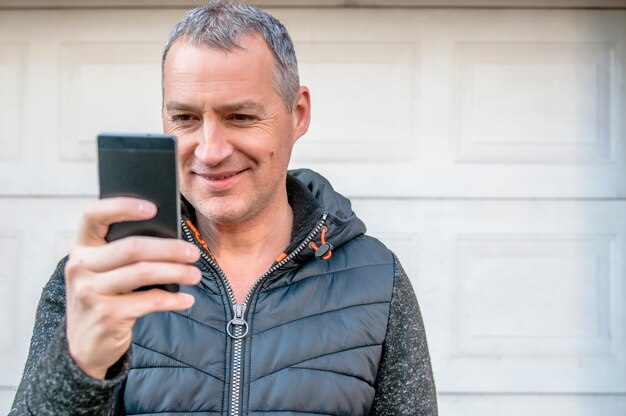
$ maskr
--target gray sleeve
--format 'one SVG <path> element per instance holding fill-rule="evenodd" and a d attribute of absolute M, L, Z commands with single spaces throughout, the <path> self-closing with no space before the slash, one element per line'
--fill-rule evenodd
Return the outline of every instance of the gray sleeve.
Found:
<path fill-rule="evenodd" d="M 67 259 L 63 259 L 59 264 L 54 274 L 44 289 L 37 311 L 30 349 L 24 372 L 13 403 L 9 416 L 34 415 L 38 416 L 101 415 L 110 415 L 114 413 L 114 399 L 116 387 L 125 379 L 129 365 L 129 353 L 125 354 L 109 371 L 105 380 L 97 380 L 84 373 L 73 361 L 68 350 L 65 321 L 65 289 L 63 271 Z"/>
<path fill-rule="evenodd" d="M 412 286 L 401 265 L 394 255 L 394 285 L 387 332 L 383 347 L 383 351 L 375 385 L 375 395 L 371 415 L 385 416 L 398 415 L 424 415 L 433 416 L 437 415 L 436 393 L 424 326 L 418 304 Z"/>

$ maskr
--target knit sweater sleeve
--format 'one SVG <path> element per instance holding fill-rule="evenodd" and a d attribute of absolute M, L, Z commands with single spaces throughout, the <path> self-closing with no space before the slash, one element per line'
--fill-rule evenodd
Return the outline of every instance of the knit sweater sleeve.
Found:
<path fill-rule="evenodd" d="M 105 380 L 94 379 L 82 371 L 70 357 L 66 335 L 65 312 L 65 290 L 63 270 L 67 259 L 63 259 L 43 291 L 38 308 L 29 353 L 24 372 L 13 403 L 9 416 L 35 415 L 37 416 L 60 415 L 114 415 L 114 397 L 116 388 L 125 379 L 129 366 L 129 353 L 125 354 L 109 371 Z"/>
<path fill-rule="evenodd" d="M 432 372 L 425 331 L 417 300 L 410 282 L 398 260 L 394 257 L 394 285 L 386 337 L 383 346 L 383 351 L 375 386 L 375 395 L 372 409 L 370 415 L 382 416 L 401 415 L 437 416 L 436 392 Z"/>

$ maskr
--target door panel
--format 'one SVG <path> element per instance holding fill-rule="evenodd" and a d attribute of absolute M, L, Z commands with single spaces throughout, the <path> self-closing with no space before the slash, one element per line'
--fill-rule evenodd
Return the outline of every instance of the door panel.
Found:
<path fill-rule="evenodd" d="M 623 254 L 626 250 L 626 202 L 558 201 L 423 201 L 353 199 L 354 208 L 368 225 L 370 234 L 379 235 L 399 256 L 411 278 L 422 308 L 439 392 L 556 393 L 620 393 L 626 390 L 626 303 L 625 266 Z"/>
<path fill-rule="evenodd" d="M 56 199 L 48 198 L 43 200 L 36 198 L 0 198 L 0 261 L 3 266 L 0 270 L 0 321 L 3 331 L 0 343 L 0 387 L 17 386 L 22 372 L 28 351 L 34 320 L 35 312 L 43 287 L 47 282 L 59 260 L 66 255 L 73 235 L 80 219 L 80 214 L 86 204 L 86 199 Z"/>

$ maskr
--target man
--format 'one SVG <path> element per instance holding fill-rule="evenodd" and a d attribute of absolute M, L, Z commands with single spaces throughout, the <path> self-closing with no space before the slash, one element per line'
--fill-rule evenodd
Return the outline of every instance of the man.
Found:
<path fill-rule="evenodd" d="M 272 16 L 252 6 L 217 2 L 190 11 L 171 33 L 163 57 L 163 130 L 178 137 L 180 187 L 184 200 L 182 225 L 185 241 L 133 236 L 107 244 L 103 240 L 110 223 L 151 218 L 157 210 L 151 203 L 125 197 L 96 201 L 86 210 L 70 252 L 46 286 L 39 307 L 29 356 L 11 415 L 220 414 L 436 415 L 435 387 L 422 322 L 412 288 L 396 258 L 381 243 L 364 235 L 365 227 L 351 210 L 349 201 L 334 192 L 328 182 L 311 171 L 286 172 L 293 144 L 307 131 L 310 115 L 309 90 L 299 85 L 295 52 L 285 28 Z M 159 290 L 133 291 L 141 286 L 163 283 L 186 284 L 179 294 Z"/>

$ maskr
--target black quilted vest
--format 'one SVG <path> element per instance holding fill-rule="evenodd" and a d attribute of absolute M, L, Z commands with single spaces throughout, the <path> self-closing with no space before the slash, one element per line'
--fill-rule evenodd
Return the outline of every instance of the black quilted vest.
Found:
<path fill-rule="evenodd" d="M 197 415 L 368 415 L 374 396 L 374 386 L 386 331 L 393 286 L 393 259 L 391 254 L 378 240 L 362 235 L 364 228 L 351 211 L 347 200 L 335 194 L 325 181 L 309 171 L 296 172 L 326 213 L 327 238 L 335 247 L 329 260 L 317 259 L 306 244 L 302 253 L 263 280 L 248 301 L 241 321 L 232 321 L 235 317 L 227 286 L 206 257 L 197 264 L 203 271 L 203 280 L 198 286 L 183 289 L 195 295 L 196 303 L 186 312 L 154 313 L 139 320 L 134 329 L 132 368 L 119 396 L 118 405 L 126 415 L 176 415 L 186 413 Z M 319 232 L 315 232 L 312 240 L 320 244 Z M 321 182 L 325 196 L 321 196 L 319 186 L 311 184 Z M 246 335 L 238 340 L 232 337 L 241 335 L 247 330 Z"/>

